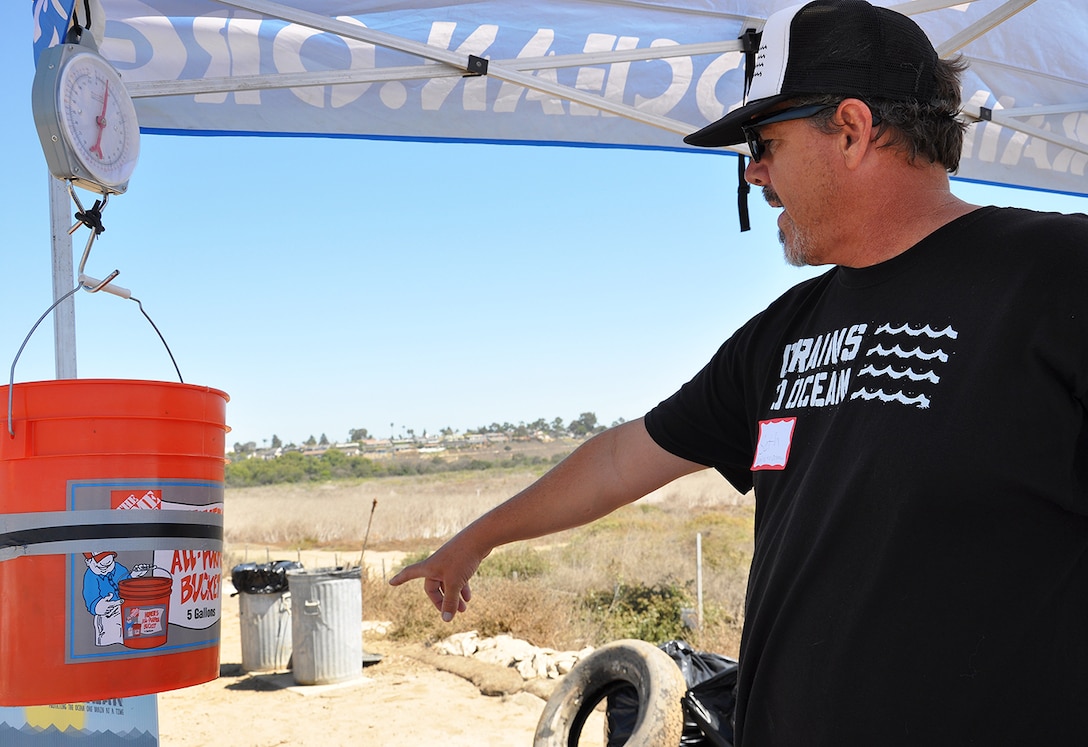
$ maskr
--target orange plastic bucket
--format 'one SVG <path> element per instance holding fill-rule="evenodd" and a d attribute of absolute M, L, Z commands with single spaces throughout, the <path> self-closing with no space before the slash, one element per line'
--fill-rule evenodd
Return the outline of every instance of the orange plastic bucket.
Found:
<path fill-rule="evenodd" d="M 120 609 L 122 617 L 122 644 L 130 648 L 145 649 L 158 647 L 166 643 L 172 579 L 152 577 L 150 578 L 131 578 L 120 581 L 118 585 L 122 603 Z"/>
<path fill-rule="evenodd" d="M 148 694 L 206 682 L 218 676 L 226 394 L 206 387 L 154 381 L 74 379 L 0 386 L 0 652 L 0 706 L 19 706 L 77 702 Z"/>

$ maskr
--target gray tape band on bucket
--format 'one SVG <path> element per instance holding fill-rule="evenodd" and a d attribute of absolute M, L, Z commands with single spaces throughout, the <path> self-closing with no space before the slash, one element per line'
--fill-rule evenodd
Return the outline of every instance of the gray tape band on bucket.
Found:
<path fill-rule="evenodd" d="M 54 554 L 86 551 L 89 545 L 99 546 L 106 542 L 113 549 L 123 549 L 119 545 L 124 544 L 126 549 L 221 549 L 223 536 L 222 514 L 213 512 L 164 510 L 158 511 L 143 511 L 90 510 L 65 512 L 36 512 L 0 515 L 0 561 L 24 555 Z"/>
<path fill-rule="evenodd" d="M 168 541 L 158 538 L 138 537 L 140 538 L 105 538 L 94 542 L 108 544 L 111 549 L 120 552 L 132 552 L 157 551 L 166 549 L 176 551 L 200 551 L 223 552 L 223 541 L 214 539 L 186 538 L 173 538 Z M 81 554 L 87 550 L 88 543 L 83 540 L 68 540 L 66 541 L 47 542 L 28 545 L 17 545 L 9 547 L 0 547 L 0 563 L 24 556 L 37 556 Z"/>

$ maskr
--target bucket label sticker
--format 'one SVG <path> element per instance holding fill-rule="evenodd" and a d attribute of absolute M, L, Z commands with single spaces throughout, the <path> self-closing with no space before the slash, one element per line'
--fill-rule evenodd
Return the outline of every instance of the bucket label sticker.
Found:
<path fill-rule="evenodd" d="M 128 617 L 130 624 L 131 632 L 130 637 L 141 636 L 145 638 L 149 636 L 165 634 L 164 620 L 166 619 L 166 607 L 142 607 L 134 608 Z"/>
<path fill-rule="evenodd" d="M 68 483 L 70 509 L 93 511 L 109 529 L 98 533 L 108 539 L 88 539 L 84 552 L 70 555 L 66 663 L 74 663 L 180 652 L 218 645 L 221 604 L 223 485 L 201 481 L 157 480 L 75 481 Z"/>
<path fill-rule="evenodd" d="M 222 563 L 221 553 L 212 551 L 173 550 L 156 552 L 156 562 L 168 568 L 175 581 L 171 596 L 171 610 L 170 623 L 183 627 L 197 629 L 207 628 L 219 622 Z"/>
<path fill-rule="evenodd" d="M 164 623 L 167 616 L 165 606 L 142 607 L 132 606 L 125 615 L 124 637 L 127 641 L 136 638 L 146 641 L 155 636 L 161 636 L 165 640 L 166 629 Z"/>
<path fill-rule="evenodd" d="M 159 745 L 159 721 L 156 694 L 131 697 L 114 697 L 98 700 L 36 706 L 0 707 L 0 744 L 45 747 L 60 745 Z"/>
<path fill-rule="evenodd" d="M 162 506 L 162 490 L 148 490 L 144 491 L 138 490 L 111 490 L 111 500 L 112 508 L 121 510 L 144 509 L 159 510 Z"/>

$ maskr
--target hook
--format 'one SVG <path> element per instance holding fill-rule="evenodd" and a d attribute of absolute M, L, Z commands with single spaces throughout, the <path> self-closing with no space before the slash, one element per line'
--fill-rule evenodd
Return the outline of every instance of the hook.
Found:
<path fill-rule="evenodd" d="M 73 234 L 79 227 L 84 225 L 91 229 L 78 269 L 78 285 L 92 294 L 103 290 L 114 295 L 127 299 L 131 297 L 131 293 L 128 289 L 110 284 L 119 274 L 119 270 L 115 269 L 112 273 L 103 280 L 92 277 L 85 274 L 85 269 L 92 246 L 97 236 L 106 231 L 102 222 L 102 213 L 108 203 L 109 195 L 105 193 L 102 200 L 96 200 L 92 208 L 85 209 L 73 188 L 73 183 L 68 181 L 68 193 L 79 209 L 75 214 L 77 221 L 68 232 Z"/>

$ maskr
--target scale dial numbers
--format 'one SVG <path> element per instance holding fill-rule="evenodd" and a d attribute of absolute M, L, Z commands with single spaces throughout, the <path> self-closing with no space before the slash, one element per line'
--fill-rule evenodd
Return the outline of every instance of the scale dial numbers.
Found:
<path fill-rule="evenodd" d="M 95 55 L 88 53 L 77 53 L 61 73 L 58 92 L 59 98 L 60 125 L 64 136 L 72 146 L 75 156 L 94 181 L 104 186 L 115 187 L 129 181 L 138 156 L 138 130 L 133 127 L 136 115 L 134 108 L 124 91 L 120 78 L 111 68 L 104 67 Z"/>
<path fill-rule="evenodd" d="M 46 49 L 39 59 L 32 91 L 32 100 L 35 122 L 51 174 L 59 179 L 72 181 L 75 185 L 104 194 L 119 194 L 125 191 L 138 159 L 140 134 L 135 108 L 118 72 L 88 42 L 62 44 Z"/>

